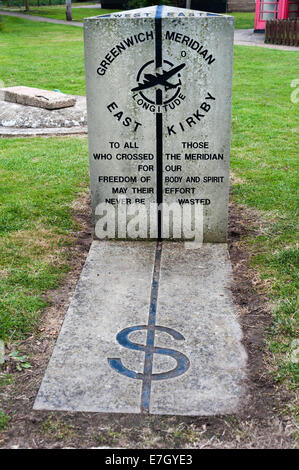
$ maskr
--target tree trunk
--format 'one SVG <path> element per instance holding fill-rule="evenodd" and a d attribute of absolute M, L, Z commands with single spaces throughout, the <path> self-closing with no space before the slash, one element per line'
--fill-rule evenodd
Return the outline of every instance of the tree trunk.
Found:
<path fill-rule="evenodd" d="M 29 11 L 29 0 L 25 0 L 25 11 Z"/>
<path fill-rule="evenodd" d="M 186 9 L 190 9 L 191 7 L 191 0 L 186 0 Z"/>
<path fill-rule="evenodd" d="M 66 20 L 68 21 L 72 21 L 72 17 L 71 4 L 71 0 L 66 0 Z"/>

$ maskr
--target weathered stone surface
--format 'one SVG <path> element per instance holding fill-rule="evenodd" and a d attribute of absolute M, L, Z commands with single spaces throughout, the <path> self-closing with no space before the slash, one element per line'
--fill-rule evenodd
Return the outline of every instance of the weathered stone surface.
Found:
<path fill-rule="evenodd" d="M 139 211 L 146 207 L 146 214 L 140 223 L 145 229 L 146 235 L 138 238 L 153 238 L 147 219 L 151 204 L 178 204 L 182 211 L 187 207 L 201 207 L 203 212 L 203 236 L 205 242 L 226 242 L 229 175 L 232 68 L 233 46 L 233 17 L 163 6 L 117 13 L 84 20 L 85 36 L 86 75 L 92 205 L 96 227 L 104 211 L 96 211 L 100 204 L 105 203 L 117 209 L 125 203 L 128 208 L 134 204 Z M 168 238 L 188 238 L 184 233 L 179 237 L 170 233 Z"/>
<path fill-rule="evenodd" d="M 109 365 L 108 359 L 119 358 L 128 370 L 143 373 L 146 353 L 131 346 L 122 346 L 115 336 L 128 327 L 141 327 L 131 332 L 128 341 L 140 345 L 147 345 L 145 325 L 149 325 L 150 313 L 154 306 L 150 302 L 152 286 L 152 277 L 156 248 L 156 242 L 94 241 L 82 273 L 34 405 L 34 409 L 68 410 L 106 412 L 128 412 L 137 413 L 141 412 L 142 382 L 121 374 Z M 246 361 L 246 354 L 241 343 L 242 335 L 229 289 L 231 270 L 225 244 L 204 244 L 199 250 L 185 250 L 183 243 L 163 242 L 156 308 L 157 312 L 154 345 L 164 349 L 164 354 L 155 352 L 152 373 L 157 374 L 170 371 L 177 364 L 169 352 L 169 348 L 187 357 L 191 365 L 180 376 L 151 381 L 151 392 L 149 402 L 149 412 L 155 414 L 208 415 L 237 412 L 245 392 L 244 384 Z M 174 338 L 167 329 L 182 335 L 184 339 Z"/>
<path fill-rule="evenodd" d="M 109 367 L 108 358 L 120 356 L 125 357 L 127 366 L 143 370 L 143 354 L 122 348 L 115 339 L 117 333 L 128 325 L 143 324 L 147 322 L 151 280 L 155 249 L 155 243 L 148 244 L 140 242 L 137 247 L 131 243 L 119 242 L 93 242 L 52 356 L 34 406 L 35 409 L 50 409 L 123 412 L 139 413 L 140 381 L 130 380 L 116 373 Z"/>
<path fill-rule="evenodd" d="M 76 127 L 87 127 L 86 99 L 84 96 L 74 96 L 75 102 L 75 106 L 53 110 L 44 109 L 0 100 L 0 134 L 7 132 L 11 129 L 21 129 L 25 131 L 30 129 L 34 130 L 39 129 L 66 129 Z"/>
<path fill-rule="evenodd" d="M 76 101 L 75 97 L 58 92 L 57 92 L 24 86 L 17 86 L 13 87 L 4 88 L 0 89 L 0 95 L 4 101 L 7 101 L 24 105 L 47 109 L 51 110 L 74 106 Z"/>

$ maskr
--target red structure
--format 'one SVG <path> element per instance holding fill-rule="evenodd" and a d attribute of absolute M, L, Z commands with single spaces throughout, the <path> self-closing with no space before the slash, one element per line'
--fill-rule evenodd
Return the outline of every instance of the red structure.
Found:
<path fill-rule="evenodd" d="M 267 20 L 284 19 L 295 19 L 299 17 L 299 0 L 256 0 L 255 19 L 255 32 L 265 32 L 265 25 Z"/>

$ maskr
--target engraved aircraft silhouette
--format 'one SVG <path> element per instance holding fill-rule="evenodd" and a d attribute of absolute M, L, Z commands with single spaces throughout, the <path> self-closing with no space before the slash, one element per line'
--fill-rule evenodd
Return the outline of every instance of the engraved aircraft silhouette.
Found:
<path fill-rule="evenodd" d="M 145 79 L 141 85 L 139 82 L 138 87 L 133 88 L 131 91 L 139 91 L 147 89 L 157 85 L 161 85 L 165 87 L 167 89 L 176 88 L 181 84 L 181 80 L 180 82 L 176 84 L 172 84 L 168 82 L 168 79 L 172 77 L 172 76 L 176 74 L 185 67 L 185 64 L 182 64 L 168 71 L 163 70 L 163 74 L 156 73 L 155 75 L 151 74 L 144 74 Z"/>

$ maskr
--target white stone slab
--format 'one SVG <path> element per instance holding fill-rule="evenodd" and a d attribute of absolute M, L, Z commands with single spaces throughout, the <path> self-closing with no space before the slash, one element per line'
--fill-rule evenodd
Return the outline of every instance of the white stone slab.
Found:
<path fill-rule="evenodd" d="M 150 412 L 156 414 L 199 415 L 227 414 L 237 411 L 240 399 L 244 392 L 246 354 L 242 345 L 242 334 L 230 293 L 231 267 L 227 254 L 226 244 L 203 244 L 199 250 L 185 250 L 182 243 L 164 243 L 157 315 L 157 324 L 167 326 L 181 333 L 186 339 L 179 343 L 178 349 L 190 359 L 190 367 L 182 376 L 166 381 L 153 381 L 152 386 Z M 166 356 L 163 364 L 160 356 L 155 356 L 154 363 L 158 369 L 162 367 L 167 370 L 169 360 Z M 158 338 L 160 347 L 169 347 L 169 338 L 160 334 Z"/>
<path fill-rule="evenodd" d="M 0 94 L 0 135 L 5 133 L 6 130 L 9 134 L 10 129 L 22 129 L 25 133 L 27 129 L 57 129 L 59 133 L 59 129 L 69 129 L 73 127 L 87 127 L 86 98 L 83 96 L 71 96 L 75 101 L 75 105 L 70 107 L 50 110 L 32 106 L 28 106 L 16 103 L 9 102 L 1 100 L 1 92 Z"/>
<path fill-rule="evenodd" d="M 126 350 L 116 342 L 116 334 L 129 325 L 142 324 L 146 323 L 148 314 L 148 300 L 150 295 L 151 279 L 155 249 L 155 244 L 141 244 L 137 247 L 128 243 L 117 243 L 93 242 L 69 309 L 35 403 L 34 409 L 50 409 L 139 413 L 140 406 L 139 401 L 141 383 L 137 381 L 125 378 L 111 369 L 107 358 L 122 355 L 130 368 L 140 368 L 143 364 L 143 353 Z"/>
<path fill-rule="evenodd" d="M 17 86 L 13 87 L 9 87 L 0 89 L 0 97 L 5 101 L 16 103 L 28 106 L 43 108 L 51 110 L 74 106 L 76 102 L 76 98 L 75 97 L 58 92 L 30 87 L 24 86 Z"/>
<path fill-rule="evenodd" d="M 94 241 L 89 254 L 35 402 L 34 409 L 138 413 L 147 411 L 154 414 L 207 415 L 231 413 L 237 411 L 245 391 L 244 384 L 246 361 L 246 355 L 241 342 L 242 336 L 229 290 L 231 267 L 227 255 L 225 244 L 204 244 L 199 250 L 185 250 L 183 243 L 163 242 L 160 268 L 154 269 L 156 242 Z M 164 350 L 153 352 L 152 374 L 167 374 L 163 379 L 150 381 L 147 409 L 144 408 L 143 378 L 135 379 L 124 375 L 108 364 L 108 359 L 119 359 L 124 367 L 133 373 L 143 374 L 146 355 L 138 346 L 134 350 L 134 343 L 146 347 L 148 343 L 145 326 L 149 324 L 155 310 L 154 346 Z M 169 371 L 176 367 L 177 363 L 169 349 L 179 356 L 187 358 L 180 375 L 169 378 Z M 127 327 L 139 327 L 127 336 L 128 344 L 122 346 L 115 337 Z M 157 295 L 157 303 L 153 295 L 154 283 Z"/>
<path fill-rule="evenodd" d="M 203 236 L 205 242 L 226 242 L 229 175 L 232 68 L 233 46 L 233 17 L 161 6 L 84 19 L 87 99 L 92 204 L 97 236 L 102 237 L 97 228 L 104 213 L 102 206 L 96 211 L 100 204 L 107 204 L 117 210 L 124 205 L 128 208 L 127 223 L 137 210 L 146 212 L 140 217 L 140 224 L 144 229 L 138 238 L 153 238 L 148 221 L 151 205 L 177 203 L 181 211 L 187 206 L 203 208 Z M 116 233 L 109 234 L 109 238 L 133 238 L 130 233 L 119 233 L 116 222 Z M 188 238 L 184 232 L 178 237 L 171 232 L 166 238 Z M 158 219 L 154 216 L 154 222 L 158 225 Z"/>

